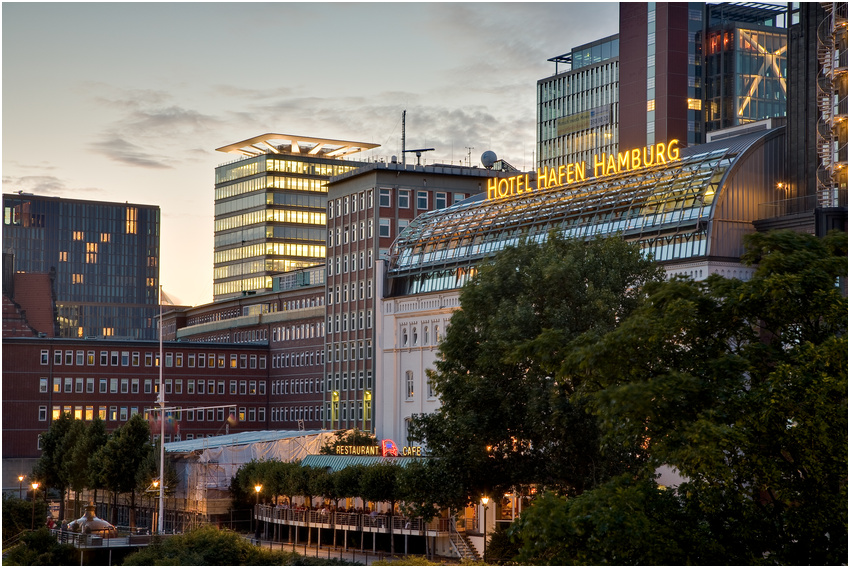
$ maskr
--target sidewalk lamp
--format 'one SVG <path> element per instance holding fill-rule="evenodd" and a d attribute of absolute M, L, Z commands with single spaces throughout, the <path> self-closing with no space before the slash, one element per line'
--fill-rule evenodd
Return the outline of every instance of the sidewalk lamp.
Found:
<path fill-rule="evenodd" d="M 256 494 L 256 502 L 257 506 L 255 509 L 255 516 L 258 515 L 259 496 L 261 491 L 262 491 L 262 485 L 257 483 L 254 487 Z"/>
<path fill-rule="evenodd" d="M 487 512 L 489 500 L 489 497 L 485 496 L 481 497 L 481 502 L 484 507 L 483 522 L 483 551 L 482 560 L 486 561 L 486 545 L 487 541 L 486 528 Z"/>
<path fill-rule="evenodd" d="M 35 507 L 36 490 L 38 489 L 39 483 L 34 481 L 31 485 L 33 490 L 32 503 L 32 522 L 31 529 L 34 530 Z"/>
<path fill-rule="evenodd" d="M 22 488 L 22 484 L 23 480 L 25 477 L 24 475 L 20 475 L 18 476 L 19 482 L 19 496 L 22 501 L 23 499 Z"/>

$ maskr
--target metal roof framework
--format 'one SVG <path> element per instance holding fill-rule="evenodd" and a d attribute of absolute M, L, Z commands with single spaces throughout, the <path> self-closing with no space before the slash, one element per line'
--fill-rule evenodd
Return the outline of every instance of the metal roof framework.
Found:
<path fill-rule="evenodd" d="M 658 260 L 703 256 L 708 253 L 708 228 L 714 202 L 725 176 L 747 144 L 724 142 L 682 150 L 682 158 L 672 163 L 588 180 L 583 182 L 535 191 L 523 196 L 489 200 L 468 201 L 446 209 L 425 213 L 413 221 L 391 246 L 388 275 L 393 281 L 393 294 L 407 294 L 459 288 L 474 275 L 478 263 L 509 246 L 515 246 L 526 240 L 542 242 L 552 230 L 568 237 L 590 239 L 597 235 L 619 234 L 629 241 L 636 241 L 644 253 L 650 253 Z"/>
<path fill-rule="evenodd" d="M 330 158 L 341 158 L 348 155 L 379 147 L 381 145 L 371 143 L 302 136 L 276 133 L 267 133 L 215 149 L 221 152 L 239 154 L 250 157 L 266 154 L 282 154 L 282 153 Z"/>

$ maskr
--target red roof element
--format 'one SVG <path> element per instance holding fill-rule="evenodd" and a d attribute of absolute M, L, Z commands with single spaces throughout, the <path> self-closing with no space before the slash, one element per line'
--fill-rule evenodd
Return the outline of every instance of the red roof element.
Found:
<path fill-rule="evenodd" d="M 42 332 L 48 337 L 55 337 L 55 325 L 54 304 L 51 279 L 49 274 L 39 273 L 15 273 L 14 278 L 14 298 L 9 298 L 4 295 L 3 302 L 3 337 L 24 336 L 35 336 Z"/>

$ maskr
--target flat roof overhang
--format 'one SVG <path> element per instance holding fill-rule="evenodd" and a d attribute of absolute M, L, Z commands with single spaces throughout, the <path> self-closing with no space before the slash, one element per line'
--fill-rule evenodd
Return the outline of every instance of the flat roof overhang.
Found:
<path fill-rule="evenodd" d="M 285 153 L 298 155 L 302 154 L 330 158 L 340 158 L 344 156 L 379 147 L 379 144 L 303 136 L 275 133 L 267 133 L 218 148 L 215 151 L 240 154 L 248 157 L 271 153 L 282 153 L 280 146 L 289 146 Z"/>

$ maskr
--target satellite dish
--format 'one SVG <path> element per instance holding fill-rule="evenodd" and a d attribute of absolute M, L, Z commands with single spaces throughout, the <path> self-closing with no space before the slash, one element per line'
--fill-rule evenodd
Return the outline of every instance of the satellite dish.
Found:
<path fill-rule="evenodd" d="M 481 162 L 484 167 L 488 169 L 491 169 L 496 161 L 498 160 L 497 155 L 492 151 L 488 150 L 483 153 L 481 157 Z"/>

